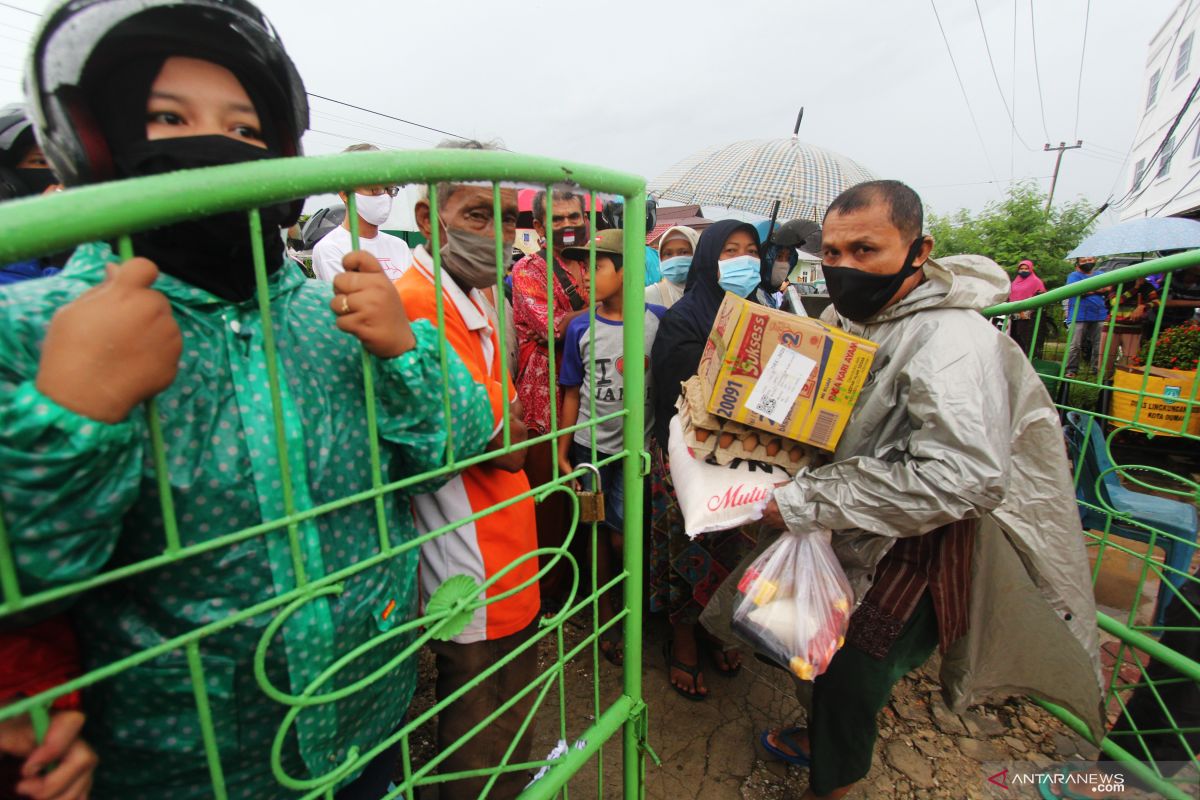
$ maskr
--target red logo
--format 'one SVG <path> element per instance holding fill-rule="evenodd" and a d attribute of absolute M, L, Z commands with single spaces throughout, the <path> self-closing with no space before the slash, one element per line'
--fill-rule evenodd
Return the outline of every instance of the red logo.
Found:
<path fill-rule="evenodd" d="M 1008 790 L 1009 788 L 1007 780 L 1008 770 L 1007 768 L 988 777 L 988 782 L 999 787 Z"/>
<path fill-rule="evenodd" d="M 755 487 L 747 489 L 743 483 L 729 487 L 724 493 L 711 496 L 706 504 L 709 511 L 714 512 L 738 507 L 759 502 L 769 497 L 770 493 L 765 487 Z"/>
<path fill-rule="evenodd" d="M 767 315 L 751 315 L 743 338 L 742 345 L 733 366 L 733 374 L 744 375 L 755 378 L 761 377 L 761 356 L 763 337 L 769 321 Z"/>

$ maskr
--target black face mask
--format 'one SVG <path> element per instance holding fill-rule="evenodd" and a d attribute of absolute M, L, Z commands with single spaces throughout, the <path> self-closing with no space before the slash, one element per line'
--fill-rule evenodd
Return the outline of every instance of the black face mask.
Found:
<path fill-rule="evenodd" d="M 899 290 L 904 281 L 922 268 L 913 264 L 922 247 L 925 238 L 918 237 L 909 248 L 905 261 L 897 273 L 889 274 L 875 274 L 852 268 L 822 264 L 822 273 L 826 281 L 827 289 L 835 309 L 845 317 L 858 322 L 865 322 L 883 309 Z"/>
<path fill-rule="evenodd" d="M 1078 264 L 1077 267 L 1081 273 L 1087 274 L 1093 271 L 1094 267 L 1094 263 Z"/>
<path fill-rule="evenodd" d="M 186 221 L 132 235 L 134 254 L 151 259 L 164 272 L 228 301 L 241 302 L 252 298 L 256 289 L 248 213 L 230 212 L 204 218 Z M 278 156 L 276 152 L 220 135 L 210 135 L 136 142 L 113 156 L 119 177 L 144 177 L 185 169 L 242 163 Z M 273 274 L 282 266 L 284 253 L 280 230 L 295 218 L 295 208 L 289 202 L 260 209 L 263 250 L 267 274 Z"/>
<path fill-rule="evenodd" d="M 553 231 L 553 237 L 555 246 L 559 248 L 572 247 L 582 247 L 587 246 L 589 230 L 587 223 L 582 225 L 562 227 Z"/>
<path fill-rule="evenodd" d="M 45 192 L 48 187 L 58 182 L 52 170 L 45 168 L 17 168 L 13 170 L 20 178 L 30 195 L 40 195 Z"/>

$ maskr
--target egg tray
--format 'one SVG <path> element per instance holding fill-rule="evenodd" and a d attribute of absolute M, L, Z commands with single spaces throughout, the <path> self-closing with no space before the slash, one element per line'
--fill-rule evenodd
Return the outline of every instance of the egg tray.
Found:
<path fill-rule="evenodd" d="M 696 375 L 682 384 L 683 391 L 677 405 L 685 442 L 692 452 L 701 457 L 712 456 L 718 464 L 726 465 L 738 459 L 755 461 L 778 466 L 793 475 L 800 467 L 819 464 L 824 458 L 820 451 L 808 445 L 756 429 L 740 423 L 715 416 L 705 409 L 701 381 Z"/>

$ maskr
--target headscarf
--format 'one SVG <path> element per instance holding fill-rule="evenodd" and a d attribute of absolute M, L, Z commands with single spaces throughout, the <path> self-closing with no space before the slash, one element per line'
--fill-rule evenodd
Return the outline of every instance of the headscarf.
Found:
<path fill-rule="evenodd" d="M 734 232 L 743 231 L 749 233 L 757 245 L 759 241 L 757 232 L 751 224 L 735 220 L 721 220 L 708 227 L 698 239 L 683 297 L 669 309 L 660 323 L 651 354 L 651 369 L 654 391 L 655 434 L 660 444 L 665 447 L 668 439 L 670 418 L 676 414 L 675 404 L 680 394 L 680 384 L 695 374 L 717 313 L 726 293 L 719 285 L 718 262 L 725 243 Z"/>
<path fill-rule="evenodd" d="M 672 226 L 660 237 L 657 254 L 660 259 L 662 249 L 669 240 L 683 240 L 688 242 L 694 255 L 700 232 L 685 226 Z M 660 279 L 653 284 L 658 286 L 659 299 L 662 305 L 668 308 L 682 297 L 683 291 L 681 286 L 672 282 L 660 274 Z"/>
<path fill-rule="evenodd" d="M 151 52 L 131 54 L 124 59 L 102 58 L 94 69 L 89 65 L 86 80 L 93 111 L 112 156 L 116 178 L 160 174 L 184 167 L 210 166 L 278 156 L 279 132 L 268 113 L 269 107 L 251 72 L 233 68 L 199 50 L 185 49 L 179 53 L 162 53 L 151 48 Z M 184 162 L 157 149 L 197 141 L 199 137 L 148 142 L 146 134 L 146 109 L 150 91 L 168 58 L 174 55 L 202 58 L 230 69 L 242 84 L 258 114 L 267 150 L 220 136 L 205 137 L 205 146 L 195 148 Z M 161 271 L 228 301 L 241 303 L 252 298 L 256 287 L 250 227 L 244 212 L 229 212 L 213 216 L 191 219 L 132 235 L 134 253 L 153 260 Z M 291 221 L 292 205 L 285 203 L 260 208 L 264 260 L 268 275 L 277 272 L 283 264 L 283 248 L 278 228 Z"/>
<path fill-rule="evenodd" d="M 700 232 L 692 228 L 685 226 L 673 226 L 666 231 L 659 240 L 658 251 L 661 258 L 661 250 L 668 240 L 682 238 L 688 241 L 692 249 L 694 255 L 696 250 L 698 241 L 700 237 Z"/>
<path fill-rule="evenodd" d="M 1040 278 L 1036 275 L 1032 261 L 1024 260 L 1018 265 L 1022 267 L 1027 266 L 1030 272 L 1029 276 L 1023 278 L 1018 276 L 1013 279 L 1009 300 L 1013 302 L 1025 300 L 1046 291 L 1044 284 Z"/>

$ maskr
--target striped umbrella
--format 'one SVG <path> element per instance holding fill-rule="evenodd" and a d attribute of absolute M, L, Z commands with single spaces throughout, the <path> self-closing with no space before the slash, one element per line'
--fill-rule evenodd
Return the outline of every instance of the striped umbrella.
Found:
<path fill-rule="evenodd" d="M 821 220 L 829 204 L 844 190 L 858 183 L 874 179 L 872 173 L 851 159 L 820 147 L 802 142 L 794 136 L 786 138 L 746 140 L 707 148 L 680 161 L 651 182 L 648 189 L 655 197 L 682 203 L 724 207 L 771 217 L 775 202 L 780 201 L 779 219 Z"/>

